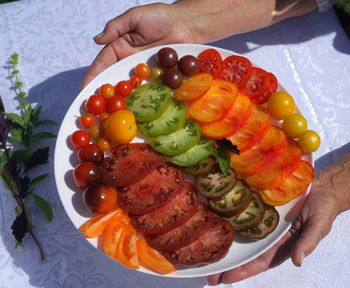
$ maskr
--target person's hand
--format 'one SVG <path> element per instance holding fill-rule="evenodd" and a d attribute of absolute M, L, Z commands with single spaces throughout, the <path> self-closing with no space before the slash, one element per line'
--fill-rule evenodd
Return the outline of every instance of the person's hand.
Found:
<path fill-rule="evenodd" d="M 309 255 L 316 247 L 321 240 L 328 234 L 337 215 L 350 208 L 350 153 L 340 161 L 319 174 L 315 179 L 310 192 L 302 208 L 300 213 L 290 229 L 282 238 L 282 239 L 266 252 L 250 262 L 232 270 L 218 274 L 209 276 L 208 281 L 208 285 L 217 285 L 220 283 L 230 283 L 237 282 L 255 275 L 275 266 L 280 264 L 290 257 L 293 262 L 296 266 L 300 266 L 305 256 Z"/>
<path fill-rule="evenodd" d="M 90 67 L 81 85 L 83 88 L 95 76 L 114 63 L 134 53 L 148 48 L 171 43 L 194 43 L 193 36 L 187 25 L 177 13 L 175 9 L 170 5 L 162 4 L 158 3 L 145 6 L 136 7 L 128 10 L 123 14 L 109 21 L 105 27 L 104 32 L 93 38 L 97 44 L 106 45 L 97 56 Z"/>

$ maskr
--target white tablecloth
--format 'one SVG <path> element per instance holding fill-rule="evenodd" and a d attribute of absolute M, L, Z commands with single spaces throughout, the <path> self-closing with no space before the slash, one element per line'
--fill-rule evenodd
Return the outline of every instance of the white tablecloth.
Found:
<path fill-rule="evenodd" d="M 21 77 L 32 101 L 44 105 L 43 115 L 60 123 L 67 109 L 79 91 L 79 85 L 85 72 L 100 48 L 90 38 L 102 31 L 105 22 L 133 6 L 155 2 L 150 0 L 109 1 L 105 0 L 95 1 L 67 0 L 28 0 L 0 5 L 0 93 L 7 111 L 16 111 L 16 105 L 7 75 L 6 62 L 11 54 L 16 51 L 20 54 Z M 322 13 L 315 12 L 307 16 L 288 20 L 266 29 L 229 38 L 212 44 L 243 54 L 262 67 L 274 73 L 285 87 L 295 98 L 308 120 L 310 128 L 319 132 L 322 138 L 322 145 L 315 155 L 317 169 L 320 169 L 350 149 L 346 143 L 350 143 L 350 42 L 346 37 L 333 11 Z M 48 224 L 39 212 L 34 214 L 34 223 L 38 223 L 35 231 L 46 253 L 46 260 L 40 264 L 37 248 L 30 239 L 26 239 L 24 248 L 15 249 L 10 227 L 14 217 L 14 202 L 8 190 L 1 184 L 0 259 L 0 287 L 75 287 L 169 287 L 206 287 L 206 278 L 182 279 L 173 279 L 151 276 L 125 269 L 90 246 L 70 222 L 60 202 L 54 182 L 52 157 L 55 143 L 51 140 L 47 142 L 51 149 L 51 163 L 42 169 L 51 172 L 50 177 L 40 188 L 38 192 L 52 203 L 55 211 L 55 220 Z M 301 268 L 294 267 L 290 260 L 271 270 L 233 285 L 223 285 L 219 287 L 296 287 L 300 288 L 323 287 L 350 287 L 350 238 L 348 234 L 350 227 L 350 213 L 346 212 L 338 217 L 331 232 L 320 244 L 314 253 L 306 258 Z M 58 133 L 58 125 L 51 130 Z"/>

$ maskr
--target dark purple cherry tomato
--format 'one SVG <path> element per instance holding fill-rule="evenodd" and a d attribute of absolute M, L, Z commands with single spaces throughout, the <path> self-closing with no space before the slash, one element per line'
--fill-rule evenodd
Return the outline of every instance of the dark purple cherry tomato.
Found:
<path fill-rule="evenodd" d="M 176 51 L 173 49 L 169 47 L 164 47 L 158 51 L 156 56 L 156 60 L 159 66 L 167 68 L 173 67 L 177 64 L 178 60 L 178 56 Z"/>
<path fill-rule="evenodd" d="M 92 162 L 99 166 L 100 165 L 101 165 L 104 159 L 104 154 L 102 150 L 95 144 L 89 144 L 79 149 L 77 153 L 78 160 L 81 162 L 86 161 Z"/>
<path fill-rule="evenodd" d="M 199 63 L 197 58 L 192 55 L 187 55 L 180 58 L 180 60 L 178 62 L 178 67 L 181 72 L 186 76 L 189 77 L 194 75 L 198 73 L 199 71 Z"/>
<path fill-rule="evenodd" d="M 178 88 L 182 83 L 183 81 L 183 76 L 180 70 L 174 67 L 168 69 L 164 72 L 162 80 L 164 84 L 165 84 L 171 88 L 174 89 Z"/>
<path fill-rule="evenodd" d="M 80 163 L 74 168 L 73 173 L 73 177 L 75 185 L 80 189 L 84 189 L 89 186 L 93 184 L 97 184 L 99 182 L 101 178 L 101 174 L 100 170 L 98 166 L 92 162 L 85 161 Z"/>
<path fill-rule="evenodd" d="M 117 204 L 117 191 L 115 187 L 111 185 L 105 184 L 99 184 L 91 186 L 85 189 L 83 193 L 83 202 L 86 208 L 93 213 L 98 214 L 103 214 L 108 212 L 116 208 Z"/>

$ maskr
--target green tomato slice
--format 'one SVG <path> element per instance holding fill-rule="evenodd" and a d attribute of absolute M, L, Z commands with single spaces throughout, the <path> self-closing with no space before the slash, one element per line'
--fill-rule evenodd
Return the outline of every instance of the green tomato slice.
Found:
<path fill-rule="evenodd" d="M 194 146 L 185 152 L 181 154 L 173 156 L 168 157 L 167 160 L 175 164 L 182 167 L 186 167 L 194 165 L 207 158 L 211 155 L 212 155 L 215 149 L 215 145 L 214 141 L 206 138 L 202 137 L 197 145 Z"/>
<path fill-rule="evenodd" d="M 151 82 L 141 86 L 131 93 L 126 99 L 126 108 L 134 113 L 137 122 L 152 121 L 160 117 L 170 104 L 171 96 L 171 89 L 167 86 L 159 82 Z"/>
<path fill-rule="evenodd" d="M 183 153 L 191 148 L 199 142 L 200 138 L 200 129 L 198 123 L 192 120 L 187 119 L 185 125 L 180 129 L 170 134 L 162 135 L 155 137 L 150 137 L 149 142 L 153 149 L 165 155 L 171 155 L 169 156 L 178 155 Z"/>
<path fill-rule="evenodd" d="M 138 123 L 138 127 L 142 133 L 146 134 L 145 135 L 153 137 L 166 134 L 169 134 L 185 126 L 186 120 L 186 110 L 184 104 L 172 98 L 171 97 L 170 103 L 168 107 L 160 117 L 150 122 L 142 122 Z"/>

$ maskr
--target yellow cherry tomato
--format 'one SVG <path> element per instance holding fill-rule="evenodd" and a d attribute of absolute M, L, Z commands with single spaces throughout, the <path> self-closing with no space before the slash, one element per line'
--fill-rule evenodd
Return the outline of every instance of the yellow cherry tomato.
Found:
<path fill-rule="evenodd" d="M 271 95 L 268 100 L 267 105 L 267 110 L 272 117 L 279 120 L 284 119 L 288 116 L 292 114 L 294 111 L 294 102 L 293 97 L 289 94 L 285 92 L 281 91 L 278 91 Z"/>
<path fill-rule="evenodd" d="M 306 131 L 302 133 L 299 137 L 298 142 L 301 149 L 306 153 L 310 153 L 315 151 L 319 148 L 320 144 L 320 137 L 315 131 L 311 130 L 306 130 Z"/>
<path fill-rule="evenodd" d="M 109 115 L 110 116 L 105 120 L 104 125 L 104 131 L 106 136 L 113 142 L 120 144 L 125 144 L 129 143 L 133 140 L 136 135 L 137 131 L 137 127 L 134 114 L 128 110 L 119 110 Z"/>
<path fill-rule="evenodd" d="M 88 130 L 88 134 L 94 139 L 96 139 L 100 137 L 101 135 L 102 130 L 100 125 L 95 124 L 91 126 L 90 127 Z"/>
<path fill-rule="evenodd" d="M 296 113 L 294 113 L 290 115 L 283 121 L 282 126 L 283 131 L 291 138 L 295 138 L 297 137 L 307 129 L 307 122 L 305 118 L 301 115 Z"/>
<path fill-rule="evenodd" d="M 103 151 L 105 152 L 110 150 L 111 147 L 110 142 L 108 139 L 104 138 L 100 138 L 98 139 L 97 139 L 96 143 L 99 148 Z"/>

